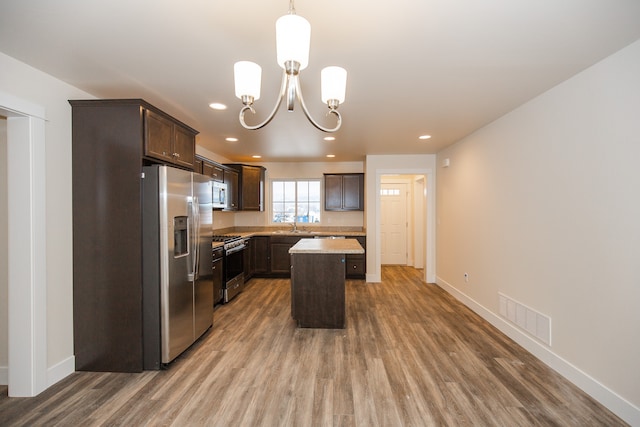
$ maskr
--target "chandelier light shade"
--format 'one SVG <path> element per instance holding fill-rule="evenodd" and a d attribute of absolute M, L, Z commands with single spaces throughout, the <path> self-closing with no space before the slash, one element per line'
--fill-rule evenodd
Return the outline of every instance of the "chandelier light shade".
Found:
<path fill-rule="evenodd" d="M 276 37 L 277 63 L 285 70 L 287 61 L 293 61 L 299 63 L 299 70 L 303 70 L 308 66 L 309 58 L 311 28 L 309 23 L 305 18 L 292 14 L 281 16 L 276 22 Z"/>
<path fill-rule="evenodd" d="M 345 97 L 347 72 L 344 68 L 335 66 L 330 66 L 325 68 L 321 72 L 321 98 L 323 103 L 328 103 L 332 100 L 336 100 L 340 103 L 344 103 Z"/>
<path fill-rule="evenodd" d="M 337 122 L 336 127 L 328 128 L 320 125 L 309 114 L 302 95 L 299 79 L 299 72 L 308 66 L 311 27 L 307 20 L 295 14 L 293 0 L 290 0 L 289 10 L 288 14 L 279 18 L 276 22 L 277 63 L 283 68 L 282 84 L 277 102 L 271 113 L 263 122 L 256 125 L 248 125 L 245 121 L 244 116 L 247 111 L 256 114 L 252 104 L 260 98 L 261 76 L 261 66 L 249 61 L 241 61 L 234 64 L 235 95 L 242 100 L 243 106 L 239 115 L 239 120 L 242 126 L 250 130 L 256 130 L 265 126 L 273 119 L 283 100 L 286 96 L 288 111 L 293 111 L 295 99 L 299 102 L 307 119 L 318 129 L 325 132 L 335 132 L 340 128 L 342 119 L 340 114 L 337 110 L 339 106 L 345 99 L 347 71 L 343 68 L 334 66 L 324 68 L 321 73 L 321 82 L 322 102 L 327 104 L 330 111 L 326 114 L 336 116 Z"/>
<path fill-rule="evenodd" d="M 234 64 L 235 86 L 235 93 L 241 100 L 243 95 L 252 97 L 253 100 L 257 100 L 260 98 L 261 80 L 261 75 L 262 69 L 258 64 L 248 61 L 239 61 Z"/>

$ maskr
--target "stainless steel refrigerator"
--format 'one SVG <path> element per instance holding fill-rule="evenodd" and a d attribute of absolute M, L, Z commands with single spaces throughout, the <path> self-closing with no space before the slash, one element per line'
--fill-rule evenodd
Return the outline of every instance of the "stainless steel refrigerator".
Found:
<path fill-rule="evenodd" d="M 212 240 L 212 184 L 208 177 L 196 173 L 161 165 L 143 167 L 143 319 L 143 333 L 144 369 L 158 369 L 173 360 L 198 339 L 213 324 L 213 301 Z"/>

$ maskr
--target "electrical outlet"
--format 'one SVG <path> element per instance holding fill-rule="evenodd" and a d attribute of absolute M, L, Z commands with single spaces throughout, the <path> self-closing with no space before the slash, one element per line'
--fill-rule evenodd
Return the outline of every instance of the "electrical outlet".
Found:
<path fill-rule="evenodd" d="M 465 282 L 468 282 L 469 281 L 469 277 L 468 273 L 465 272 L 464 274 L 464 278 Z"/>

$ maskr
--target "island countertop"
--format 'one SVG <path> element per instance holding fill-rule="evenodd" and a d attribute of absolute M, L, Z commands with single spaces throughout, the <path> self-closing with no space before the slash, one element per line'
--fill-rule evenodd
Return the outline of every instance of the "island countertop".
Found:
<path fill-rule="evenodd" d="M 294 246 L 289 249 L 289 254 L 363 254 L 365 251 L 357 240 L 347 238 L 343 239 L 328 239 L 302 238 Z"/>

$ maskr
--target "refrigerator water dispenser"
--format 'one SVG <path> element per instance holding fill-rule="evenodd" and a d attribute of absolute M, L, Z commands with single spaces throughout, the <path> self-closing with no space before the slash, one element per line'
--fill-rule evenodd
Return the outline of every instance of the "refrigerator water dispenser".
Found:
<path fill-rule="evenodd" d="M 188 216 L 178 216 L 174 218 L 174 257 L 176 258 L 188 255 Z"/>

